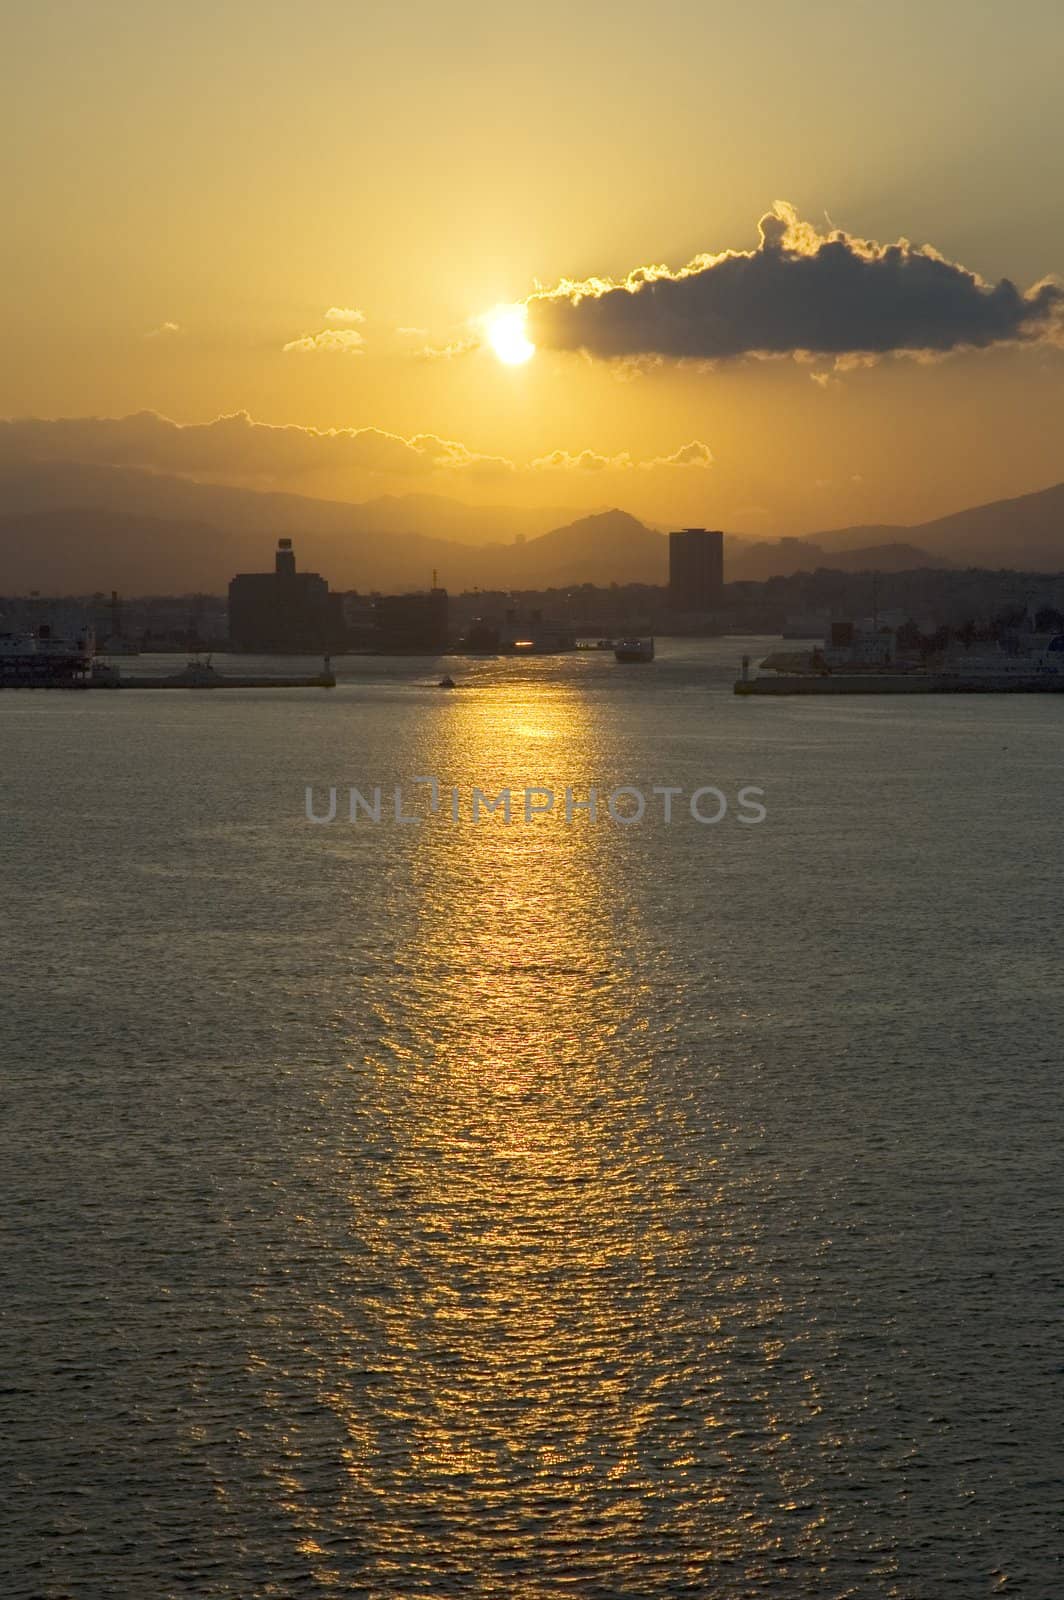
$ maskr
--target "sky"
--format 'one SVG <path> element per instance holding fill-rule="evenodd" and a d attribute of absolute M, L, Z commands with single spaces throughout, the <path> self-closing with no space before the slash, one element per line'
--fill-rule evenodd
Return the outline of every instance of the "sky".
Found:
<path fill-rule="evenodd" d="M 218 0 L 37 0 L 8 9 L 0 75 L 5 226 L 0 242 L 0 416 L 38 422 L 0 430 L 0 460 L 75 455 L 340 498 L 427 491 L 479 503 L 624 508 L 660 525 L 684 521 L 773 536 L 858 523 L 912 522 L 1061 480 L 1064 356 L 1059 274 L 1064 274 L 1064 149 L 1057 111 L 1064 17 L 1057 0 L 739 3 L 499 6 Z M 520 308 L 501 338 L 535 343 L 532 358 L 512 365 L 495 355 L 495 307 Z"/>

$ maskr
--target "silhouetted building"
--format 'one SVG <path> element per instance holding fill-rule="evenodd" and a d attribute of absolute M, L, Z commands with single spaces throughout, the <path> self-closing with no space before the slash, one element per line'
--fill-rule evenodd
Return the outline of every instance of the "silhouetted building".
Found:
<path fill-rule="evenodd" d="M 374 603 L 374 647 L 380 651 L 399 654 L 436 653 L 446 649 L 449 641 L 449 605 L 447 591 L 434 585 L 428 592 L 378 597 Z"/>
<path fill-rule="evenodd" d="M 328 582 L 317 573 L 297 571 L 291 539 L 283 538 L 278 541 L 274 572 L 237 575 L 229 584 L 229 638 L 233 649 L 266 653 L 316 653 L 335 648 L 343 632 L 339 596 L 330 596 Z"/>
<path fill-rule="evenodd" d="M 357 591 L 350 591 L 339 595 L 341 615 L 348 647 L 356 651 L 373 650 L 376 638 L 376 602 L 379 596 L 375 594 L 362 594 Z"/>
<path fill-rule="evenodd" d="M 493 654 L 504 653 L 527 654 L 556 653 L 576 649 L 576 641 L 572 625 L 566 620 L 554 620 L 544 616 L 542 608 L 509 604 L 504 607 L 502 616 L 479 615 L 471 619 L 460 641 L 459 648 L 474 654 Z"/>
<path fill-rule="evenodd" d="M 474 654 L 498 654 L 500 647 L 500 627 L 498 623 L 482 617 L 476 617 L 470 623 L 460 642 L 460 647 Z"/>
<path fill-rule="evenodd" d="M 669 533 L 669 605 L 672 612 L 695 613 L 711 611 L 720 607 L 723 600 L 723 532 L 689 528 Z"/>
<path fill-rule="evenodd" d="M 553 653 L 575 649 L 575 636 L 569 624 L 544 617 L 542 609 L 538 607 L 525 608 L 513 605 L 506 608 L 504 620 L 500 632 L 500 641 L 503 648 L 519 652 Z"/>

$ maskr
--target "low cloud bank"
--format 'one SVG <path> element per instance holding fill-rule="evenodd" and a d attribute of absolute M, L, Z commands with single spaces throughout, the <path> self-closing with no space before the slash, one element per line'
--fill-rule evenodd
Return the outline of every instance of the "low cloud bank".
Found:
<path fill-rule="evenodd" d="M 524 464 L 499 456 L 475 452 L 462 443 L 426 433 L 406 437 L 375 428 L 329 429 L 262 423 L 243 411 L 204 423 L 181 424 L 148 410 L 120 418 L 0 419 L 0 465 L 10 467 L 46 461 L 66 461 L 141 468 L 182 475 L 284 483 L 310 476 L 350 472 L 403 477 L 442 473 L 489 477 L 550 471 L 590 471 L 665 468 L 708 468 L 714 459 L 707 445 L 695 440 L 670 455 L 637 462 L 626 452 L 610 458 L 588 450 L 573 454 L 561 449 Z"/>

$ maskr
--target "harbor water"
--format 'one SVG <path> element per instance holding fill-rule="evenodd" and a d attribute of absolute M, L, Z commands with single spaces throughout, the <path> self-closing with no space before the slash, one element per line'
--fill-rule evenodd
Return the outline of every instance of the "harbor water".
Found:
<path fill-rule="evenodd" d="M 6 1117 L 0 1272 L 0 1429 L 6 1456 L 1 1590 L 6 1600 L 289 1600 L 373 1597 L 905 1600 L 1060 1595 L 1061 1198 L 1061 702 L 1054 696 L 745 699 L 732 693 L 740 659 L 771 640 L 657 641 L 657 661 L 623 666 L 601 651 L 523 660 L 336 660 L 337 688 L 0 697 L 0 1064 Z M 615 821 L 603 802 L 621 787 L 647 799 L 640 822 Z M 718 822 L 691 815 L 697 790 L 725 797 Z M 737 795 L 760 789 L 763 820 L 742 820 Z M 473 790 L 514 803 L 472 820 Z M 306 663 L 240 661 L 245 671 L 298 672 Z M 525 815 L 528 790 L 552 792 L 553 810 Z M 382 812 L 348 820 L 351 787 Z"/>

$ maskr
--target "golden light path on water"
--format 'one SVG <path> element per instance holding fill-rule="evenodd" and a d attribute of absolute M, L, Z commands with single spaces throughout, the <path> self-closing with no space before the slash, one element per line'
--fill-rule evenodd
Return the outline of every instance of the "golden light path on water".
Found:
<path fill-rule="evenodd" d="M 551 1595 L 572 1584 L 582 1593 L 638 1592 L 642 1573 L 676 1584 L 740 1558 L 771 1570 L 778 1506 L 798 1508 L 795 1465 L 787 1460 L 792 1428 L 818 1410 L 809 1372 L 774 1397 L 772 1369 L 783 1347 L 769 1327 L 781 1307 L 773 1277 L 751 1270 L 750 1200 L 764 1183 L 699 1155 L 685 1126 L 686 1100 L 665 1101 L 653 1081 L 655 987 L 645 959 L 662 937 L 642 916 L 614 836 L 552 819 L 508 828 L 500 816 L 457 832 L 419 830 L 408 866 L 414 925 L 361 1002 L 373 1013 L 372 1040 L 322 1117 L 338 1136 L 352 1111 L 375 1132 L 378 1149 L 335 1147 L 332 1181 L 346 1190 L 358 1266 L 306 1312 L 318 1351 L 317 1402 L 333 1411 L 343 1435 L 343 1497 L 308 1521 L 295 1432 L 289 1487 L 300 1552 L 322 1559 L 315 1569 L 326 1591 L 342 1582 L 327 1558 L 373 1517 L 372 1581 L 403 1593 L 465 1593 Z M 524 688 L 457 698 L 437 765 L 493 793 L 506 784 L 566 785 L 576 749 L 589 769 L 603 753 L 586 704 L 570 693 L 529 701 Z M 708 1265 L 717 1276 L 708 1317 L 693 1321 L 691 1300 Z M 815 1562 L 819 1517 L 809 1514 L 796 1543 Z M 759 1439 L 759 1477 L 736 1440 L 753 1425 Z"/>
<path fill-rule="evenodd" d="M 664 1600 L 683 1595 L 731 1600 L 968 1600 L 982 1592 L 1045 1600 L 1060 1562 L 1050 1491 L 1060 1450 L 1050 1393 L 1059 1365 L 1059 774 L 1063 735 L 1051 697 L 915 697 L 907 704 L 745 703 L 731 693 L 736 650 L 732 641 L 662 641 L 653 669 L 619 667 L 608 655 L 451 663 L 460 689 L 441 695 L 436 664 L 357 661 L 329 694 L 13 696 L 0 706 L 5 738 L 0 1055 L 7 1083 L 0 1428 L 15 1466 L 5 1486 L 5 1600 L 195 1595 L 197 1600 Z M 730 794 L 749 780 L 766 786 L 764 826 L 524 820 L 469 822 L 470 788 L 718 783 Z M 429 773 L 463 795 L 462 822 L 312 827 L 302 813 L 305 784 L 408 782 Z"/>

